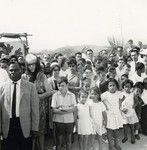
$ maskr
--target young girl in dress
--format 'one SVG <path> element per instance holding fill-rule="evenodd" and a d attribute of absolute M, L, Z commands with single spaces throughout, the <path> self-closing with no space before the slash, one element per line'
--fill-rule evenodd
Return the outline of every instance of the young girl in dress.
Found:
<path fill-rule="evenodd" d="M 128 79 L 123 82 L 122 86 L 124 90 L 122 93 L 124 97 L 124 100 L 121 105 L 122 114 L 124 122 L 124 137 L 122 141 L 122 143 L 125 143 L 128 139 L 127 132 L 128 134 L 128 126 L 130 127 L 131 135 L 131 143 L 134 144 L 135 142 L 134 128 L 134 124 L 139 122 L 139 121 L 134 108 L 133 105 L 134 107 L 134 96 L 132 92 L 131 91 L 131 90 L 133 86 L 133 82 L 130 80 Z"/>
<path fill-rule="evenodd" d="M 96 87 L 95 87 L 91 89 L 89 98 L 92 99 L 92 102 L 90 106 L 90 114 L 92 119 L 93 125 L 94 134 L 92 136 L 92 141 L 93 149 L 96 150 L 95 140 L 95 136 L 98 135 L 99 150 L 102 150 L 102 135 L 107 132 L 106 131 L 104 124 L 104 117 L 106 116 L 105 112 L 106 110 L 105 106 L 101 101 L 100 92 L 98 88 Z"/>
<path fill-rule="evenodd" d="M 77 124 L 78 122 L 77 126 L 79 138 L 79 144 L 80 150 L 88 150 L 88 140 L 89 136 L 93 133 L 92 122 L 90 115 L 89 106 L 88 102 L 87 104 L 88 93 L 86 91 L 82 90 L 81 89 L 79 96 L 80 94 L 79 103 L 77 105 L 77 109 L 78 117 Z"/>
<path fill-rule="evenodd" d="M 122 93 L 118 91 L 119 87 L 118 83 L 115 79 L 109 78 L 108 81 L 108 91 L 107 91 L 101 95 L 102 101 L 105 105 L 107 110 L 106 111 L 107 116 L 105 120 L 106 121 L 107 137 L 108 135 L 109 150 L 117 149 L 115 150 L 121 150 L 121 148 L 119 144 L 118 137 L 119 139 L 119 129 L 123 127 L 123 122 L 120 109 L 120 99 L 122 98 L 121 94 Z"/>

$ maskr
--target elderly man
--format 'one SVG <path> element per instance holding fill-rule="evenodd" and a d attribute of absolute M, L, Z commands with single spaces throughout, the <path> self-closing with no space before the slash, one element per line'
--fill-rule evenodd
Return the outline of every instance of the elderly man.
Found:
<path fill-rule="evenodd" d="M 21 79 L 21 68 L 17 62 L 10 62 L 8 71 L 10 80 L 1 85 L 0 90 L 0 133 L 4 140 L 3 141 L 3 150 L 32 150 L 31 133 L 35 136 L 38 130 L 39 120 L 39 101 L 37 93 L 35 88 L 34 85 L 28 82 Z"/>

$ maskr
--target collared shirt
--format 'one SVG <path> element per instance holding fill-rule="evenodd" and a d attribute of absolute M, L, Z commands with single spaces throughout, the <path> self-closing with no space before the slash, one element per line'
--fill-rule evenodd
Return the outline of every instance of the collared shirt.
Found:
<path fill-rule="evenodd" d="M 68 91 L 67 92 L 65 96 L 62 95 L 60 91 L 59 91 L 55 93 L 52 98 L 52 102 L 51 106 L 54 108 L 59 108 L 57 107 L 62 106 L 68 108 L 76 106 L 76 99 L 74 94 Z M 66 114 L 54 114 L 53 120 L 54 122 L 67 123 L 72 123 L 74 122 L 74 118 L 73 113 L 68 113 Z"/>
<path fill-rule="evenodd" d="M 9 77 L 7 71 L 1 68 L 0 69 L 0 84 L 1 84 L 9 80 Z"/>
<path fill-rule="evenodd" d="M 21 79 L 17 81 L 16 88 L 16 117 L 19 117 L 19 111 L 20 97 L 20 89 Z M 12 118 L 12 102 L 13 98 L 14 84 L 12 80 L 11 82 L 11 105 L 10 118 Z"/>

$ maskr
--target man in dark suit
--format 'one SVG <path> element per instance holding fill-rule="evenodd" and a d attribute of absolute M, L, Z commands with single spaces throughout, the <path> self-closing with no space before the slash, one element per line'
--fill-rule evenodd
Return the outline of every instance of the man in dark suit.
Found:
<path fill-rule="evenodd" d="M 21 74 L 22 74 L 20 65 L 16 62 L 12 62 L 9 66 L 9 70 L 8 71 L 10 80 L 3 84 L 0 88 L 0 133 L 4 140 L 3 141 L 3 149 L 6 150 L 31 150 L 32 148 L 32 143 L 31 134 L 35 135 L 36 134 L 38 130 L 39 120 L 39 101 L 37 93 L 34 85 L 29 82 L 25 81 L 21 79 Z"/>

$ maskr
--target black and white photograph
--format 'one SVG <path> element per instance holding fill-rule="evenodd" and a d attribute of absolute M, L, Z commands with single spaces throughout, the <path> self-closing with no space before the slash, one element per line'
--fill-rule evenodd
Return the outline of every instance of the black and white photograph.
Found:
<path fill-rule="evenodd" d="M 0 3 L 0 101 L 0 150 L 147 150 L 147 20 L 147 0 L 1 0 Z"/>

